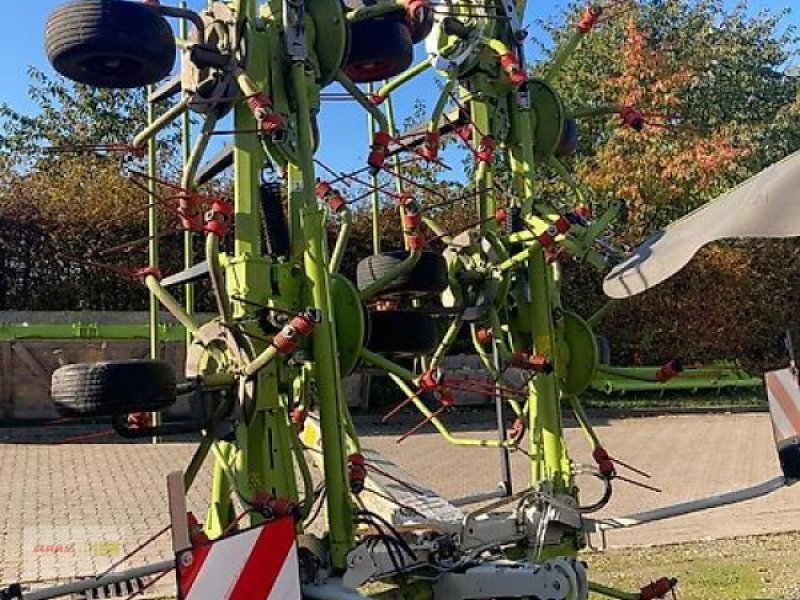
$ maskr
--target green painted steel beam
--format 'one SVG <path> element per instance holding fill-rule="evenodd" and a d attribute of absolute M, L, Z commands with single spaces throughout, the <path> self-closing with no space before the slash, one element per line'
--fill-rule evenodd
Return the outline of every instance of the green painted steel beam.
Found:
<path fill-rule="evenodd" d="M 149 340 L 151 335 L 149 324 L 106 324 L 76 322 L 67 324 L 0 323 L 0 341 L 38 340 Z M 160 341 L 169 342 L 182 341 L 186 334 L 183 326 L 176 324 L 160 323 L 157 328 Z"/>

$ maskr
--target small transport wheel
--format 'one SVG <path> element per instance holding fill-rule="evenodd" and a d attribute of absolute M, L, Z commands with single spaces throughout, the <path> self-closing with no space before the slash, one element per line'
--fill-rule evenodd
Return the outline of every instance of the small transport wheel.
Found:
<path fill-rule="evenodd" d="M 420 355 L 427 354 L 435 350 L 439 341 L 435 319 L 429 315 L 413 311 L 369 311 L 369 318 L 370 327 L 368 341 L 366 347 L 373 352 L 398 355 Z"/>
<path fill-rule="evenodd" d="M 57 410 L 61 415 L 76 417 L 109 416 L 128 413 L 160 411 L 176 402 L 176 375 L 170 363 L 157 360 L 123 360 L 94 363 L 82 363 L 62 366 L 53 373 L 51 383 L 51 394 Z"/>
<path fill-rule="evenodd" d="M 377 298 L 400 297 L 404 296 L 421 297 L 440 294 L 448 285 L 446 261 L 441 254 L 429 251 L 423 251 L 419 260 L 410 271 L 398 277 L 376 295 Z M 408 257 L 408 251 L 403 250 L 369 256 L 358 263 L 357 270 L 357 282 L 359 290 L 364 290 L 400 264 Z"/>
<path fill-rule="evenodd" d="M 93 87 L 110 88 L 134 88 L 156 83 L 171 73 L 176 59 L 176 46 L 173 31 L 166 19 L 144 3 L 124 0 L 75 0 L 56 9 L 49 17 L 46 28 L 45 43 L 48 60 L 56 71 L 67 78 Z"/>
<path fill-rule="evenodd" d="M 611 346 L 608 337 L 601 335 L 596 335 L 595 339 L 598 355 L 598 362 L 601 364 L 611 364 Z"/>
<path fill-rule="evenodd" d="M 399 74 L 411 65 L 413 54 L 413 44 L 409 28 L 405 21 L 388 15 L 387 17 L 377 17 L 351 23 L 350 50 L 343 69 L 345 73 L 353 82 L 362 83 L 381 81 Z"/>

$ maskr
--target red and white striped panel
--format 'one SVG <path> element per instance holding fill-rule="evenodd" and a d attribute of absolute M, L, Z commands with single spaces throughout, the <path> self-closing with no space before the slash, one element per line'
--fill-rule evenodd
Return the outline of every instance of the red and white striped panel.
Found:
<path fill-rule="evenodd" d="M 790 368 L 765 372 L 765 381 L 776 444 L 800 435 L 800 387 L 796 373 Z"/>
<path fill-rule="evenodd" d="M 283 518 L 192 549 L 192 559 L 189 565 L 178 556 L 178 580 L 179 600 L 301 600 L 298 556 L 294 524 L 292 518 Z"/>

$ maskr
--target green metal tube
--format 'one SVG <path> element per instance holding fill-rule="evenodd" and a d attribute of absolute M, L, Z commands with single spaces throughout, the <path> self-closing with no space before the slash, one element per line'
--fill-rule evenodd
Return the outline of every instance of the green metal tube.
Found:
<path fill-rule="evenodd" d="M 493 308 L 489 312 L 490 322 L 492 329 L 494 332 L 494 339 L 497 344 L 497 348 L 501 358 L 505 361 L 510 361 L 513 354 L 512 350 L 509 346 L 501 323 L 497 309 Z"/>
<path fill-rule="evenodd" d="M 348 454 L 358 453 L 362 453 L 362 447 L 350 412 L 348 407 L 345 402 L 342 407 L 343 420 L 342 424 L 344 431 Z M 340 382 L 340 397 L 345 398 L 344 392 L 341 386 L 341 380 Z"/>
<path fill-rule="evenodd" d="M 362 348 L 359 355 L 367 362 L 377 367 L 410 383 L 414 382 L 418 378 L 415 374 L 409 370 L 378 354 L 364 348 Z"/>
<path fill-rule="evenodd" d="M 321 210 L 316 206 L 311 119 L 305 65 L 301 62 L 294 62 L 291 67 L 291 80 L 297 107 L 299 172 L 294 173 L 302 187 L 305 204 L 301 219 L 307 243 L 304 253 L 305 270 L 309 281 L 312 302 L 324 317 L 323 322 L 317 325 L 312 335 L 315 380 L 317 384 L 320 426 L 325 452 L 323 457 L 328 499 L 328 518 L 331 546 L 331 561 L 335 569 L 346 569 L 347 554 L 353 545 L 353 522 L 343 434 L 341 427 L 343 398 L 339 398 L 340 380 L 334 325 L 330 320 L 333 315 L 330 291 L 330 276 L 328 272 Z"/>
<path fill-rule="evenodd" d="M 144 281 L 145 284 L 150 291 L 169 312 L 185 327 L 187 331 L 197 335 L 200 327 L 193 317 L 187 314 L 179 302 L 162 286 L 157 278 L 152 275 L 148 275 Z"/>
<path fill-rule="evenodd" d="M 444 85 L 431 114 L 430 123 L 427 131 L 435 131 L 439 128 L 441 119 L 449 99 L 450 94 L 453 90 L 456 84 L 455 80 L 449 80 Z"/>
<path fill-rule="evenodd" d="M 592 592 L 603 595 L 607 597 L 619 600 L 641 600 L 641 595 L 638 593 L 629 593 L 621 591 L 593 582 L 589 582 L 589 588 Z"/>
<path fill-rule="evenodd" d="M 291 439 L 291 447 L 295 462 L 300 470 L 303 487 L 303 502 L 301 508 L 301 514 L 304 521 L 309 516 L 313 507 L 315 498 L 314 493 L 314 485 L 312 475 L 304 454 L 302 445 L 297 437 L 293 436 Z"/>
<path fill-rule="evenodd" d="M 382 111 L 372 103 L 370 99 L 340 70 L 336 76 L 336 79 L 342 86 L 353 98 L 360 105 L 373 117 L 378 124 L 380 130 L 388 132 L 390 129 L 386 117 Z"/>
<path fill-rule="evenodd" d="M 39 324 L 22 323 L 10 324 L 6 323 L 0 324 L 0 342 L 30 339 L 50 339 L 54 340 L 65 339 L 94 339 L 111 340 L 150 339 L 150 324 L 104 324 L 75 322 L 68 324 Z M 185 336 L 185 329 L 181 324 L 159 323 L 159 339 L 163 342 L 171 342 L 183 340 Z"/>
<path fill-rule="evenodd" d="M 381 245 L 380 240 L 380 194 L 378 186 L 378 181 L 377 174 L 373 170 L 370 174 L 370 183 L 372 191 L 371 196 L 372 238 L 373 254 L 379 254 Z M 368 130 L 368 134 L 370 146 L 374 145 L 374 140 L 376 129 L 376 122 L 372 112 L 367 111 Z M 373 85 L 371 82 L 368 86 L 369 93 L 373 93 Z"/>
<path fill-rule="evenodd" d="M 448 443 L 458 446 L 483 447 L 490 447 L 494 448 L 503 447 L 514 447 L 513 442 L 494 439 L 487 440 L 483 439 L 459 438 L 453 436 L 447 428 L 419 398 L 416 392 L 408 385 L 417 379 L 415 374 L 401 366 L 369 350 L 361 349 L 360 356 L 367 362 L 387 372 L 394 382 L 424 416 L 429 420 Z"/>
<path fill-rule="evenodd" d="M 225 442 L 215 442 L 209 446 L 215 457 L 212 470 L 211 498 L 204 525 L 204 529 L 208 536 L 213 539 L 221 536 L 227 525 L 233 517 L 232 512 L 231 486 L 229 477 L 225 474 L 225 469 L 228 464 L 228 455 L 233 449 L 231 445 Z"/>
<path fill-rule="evenodd" d="M 619 305 L 618 301 L 614 300 L 609 300 L 599 309 L 588 318 L 586 322 L 590 327 L 594 327 L 604 319 L 607 315 L 611 313 L 614 308 Z"/>
<path fill-rule="evenodd" d="M 257 372 L 275 360 L 279 355 L 278 349 L 274 346 L 270 345 L 258 355 L 250 362 L 247 365 L 244 370 L 245 376 L 249 378 L 254 376 Z"/>
<path fill-rule="evenodd" d="M 545 476 L 552 481 L 556 490 L 564 492 L 569 489 L 569 466 L 565 463 L 566 456 L 564 444 L 563 425 L 561 419 L 557 382 L 555 374 L 540 373 L 530 384 L 536 399 L 536 410 L 532 412 L 534 419 L 530 424 L 531 429 L 540 431 L 544 463 Z M 552 318 L 550 285 L 544 252 L 540 250 L 532 256 L 529 265 L 529 275 L 531 284 L 531 309 L 534 352 L 549 357 L 554 363 L 557 353 L 554 344 L 554 334 Z"/>
<path fill-rule="evenodd" d="M 157 154 L 157 146 L 155 136 L 148 141 L 147 159 L 148 163 L 148 190 L 150 199 L 148 203 L 148 265 L 153 268 L 159 268 L 159 219 L 158 204 L 154 199 L 156 195 L 157 188 L 155 179 L 158 175 Z M 150 344 L 150 358 L 159 359 L 161 352 L 159 336 L 159 320 L 160 306 L 158 298 L 151 290 L 149 308 Z M 151 126 L 155 120 L 155 105 L 149 101 L 148 106 L 148 125 Z M 148 86 L 148 96 L 152 91 L 153 86 Z"/>
<path fill-rule="evenodd" d="M 395 189 L 398 194 L 403 194 L 404 190 L 404 182 L 402 176 L 402 170 L 399 153 L 395 153 L 392 158 L 393 170 L 395 174 Z M 390 94 L 385 100 L 386 112 L 386 121 L 388 129 L 388 133 L 392 136 L 396 136 L 397 134 L 394 117 L 393 102 Z M 399 209 L 401 220 L 403 217 L 404 211 L 401 205 Z"/>
<path fill-rule="evenodd" d="M 593 450 L 602 445 L 593 427 L 592 426 L 578 397 L 574 395 L 569 395 L 568 399 L 578 422 L 587 438 L 592 449 Z"/>
<path fill-rule="evenodd" d="M 618 115 L 622 111 L 624 107 L 620 105 L 615 105 L 607 105 L 595 106 L 572 110 L 567 112 L 567 118 L 572 118 L 576 119 L 585 118 L 590 118 L 602 116 Z"/>
<path fill-rule="evenodd" d="M 213 233 L 209 233 L 206 237 L 205 250 L 206 257 L 209 267 L 209 274 L 212 289 L 223 324 L 228 324 L 232 323 L 232 317 L 230 303 L 225 289 L 223 272 L 220 264 L 219 251 L 219 237 Z"/>
<path fill-rule="evenodd" d="M 541 244 L 536 240 L 530 242 L 526 248 L 506 259 L 497 266 L 498 270 L 505 271 L 515 268 L 520 265 L 521 265 L 537 252 L 541 251 Z"/>
<path fill-rule="evenodd" d="M 514 447 L 513 442 L 508 440 L 488 439 L 458 438 L 453 435 L 442 422 L 422 401 L 414 390 L 400 377 L 390 372 L 390 377 L 395 383 L 407 396 L 424 417 L 431 423 L 442 437 L 451 445 L 463 447 L 474 447 L 495 448 L 506 447 L 510 448 Z"/>
<path fill-rule="evenodd" d="M 400 0 L 395 2 L 377 2 L 373 4 L 361 6 L 347 13 L 346 17 L 349 22 L 355 22 L 405 10 L 405 3 Z"/>
<path fill-rule="evenodd" d="M 567 62 L 577 49 L 580 44 L 584 34 L 577 30 L 570 34 L 566 41 L 557 48 L 553 57 L 550 62 L 545 78 L 546 82 L 552 82 L 558 74 L 564 67 Z"/>
<path fill-rule="evenodd" d="M 253 498 L 247 491 L 246 486 L 242 485 L 241 476 L 236 474 L 230 464 L 230 456 L 232 448 L 226 445 L 224 452 L 219 446 L 221 442 L 216 442 L 212 444 L 211 448 L 216 460 L 215 464 L 220 466 L 223 473 L 227 479 L 229 488 L 235 492 L 237 496 L 244 504 L 248 505 L 252 503 Z"/>
<path fill-rule="evenodd" d="M 147 185 L 149 194 L 148 209 L 148 266 L 157 269 L 160 263 L 159 248 L 159 218 L 158 205 L 155 200 L 157 191 L 156 180 L 158 173 L 156 136 L 152 136 L 148 141 L 147 146 L 148 176 L 149 180 Z M 162 355 L 159 324 L 160 316 L 160 302 L 152 290 L 149 295 L 149 319 L 150 341 L 149 355 L 151 359 L 159 359 Z M 152 127 L 155 121 L 155 107 L 152 102 L 148 102 L 148 127 Z M 154 411 L 151 415 L 153 426 L 161 425 L 161 414 Z M 147 87 L 148 98 L 152 92 L 153 85 Z M 158 442 L 158 438 L 154 436 L 152 440 L 154 444 Z"/>
<path fill-rule="evenodd" d="M 427 70 L 432 65 L 432 58 L 427 58 L 402 72 L 393 79 L 384 84 L 375 95 L 376 98 L 385 99 L 392 92 L 401 86 Z"/>
<path fill-rule="evenodd" d="M 190 161 L 192 154 L 191 118 L 188 111 L 183 114 L 181 124 L 181 140 L 183 165 L 187 165 Z M 194 232 L 187 230 L 184 234 L 183 242 L 184 260 L 184 268 L 187 269 L 194 265 Z M 188 283 L 184 285 L 184 303 L 187 314 L 193 315 L 195 311 L 194 284 Z M 188 20 L 181 18 L 179 26 L 179 39 L 189 42 Z M 193 337 L 187 333 L 186 340 L 187 350 L 193 341 Z M 186 0 L 181 0 L 180 7 L 185 10 L 188 6 Z M 195 179 L 193 174 L 191 180 Z"/>
<path fill-rule="evenodd" d="M 214 438 L 206 434 L 201 439 L 198 447 L 189 463 L 184 471 L 183 483 L 185 491 L 188 492 L 196 480 L 196 478 L 214 442 Z"/>
<path fill-rule="evenodd" d="M 554 156 L 550 156 L 549 163 L 551 167 L 557 174 L 576 194 L 579 203 L 584 204 L 587 202 L 587 195 L 572 175 L 560 160 Z"/>
<path fill-rule="evenodd" d="M 161 131 L 176 119 L 188 110 L 189 102 L 189 98 L 183 98 L 151 123 L 142 131 L 134 137 L 131 146 L 135 149 L 141 148 Z"/>
<path fill-rule="evenodd" d="M 208 116 L 204 122 L 196 143 L 193 148 L 191 142 L 191 121 L 188 112 L 183 115 L 182 124 L 182 150 L 184 158 L 184 166 L 181 185 L 184 189 L 193 190 L 196 174 L 206 150 L 210 139 L 218 120 L 216 116 Z M 195 261 L 194 250 L 194 232 L 186 230 L 183 237 L 184 269 L 194 266 Z M 194 283 L 186 283 L 184 287 L 184 303 L 187 314 L 192 315 L 195 311 Z M 186 342 L 187 347 L 193 343 L 193 337 L 187 334 Z M 185 28 L 185 20 L 181 23 Z"/>
<path fill-rule="evenodd" d="M 689 379 L 676 378 L 667 382 L 647 381 L 615 379 L 605 379 L 601 377 L 595 377 L 592 382 L 592 388 L 601 389 L 607 393 L 620 392 L 646 392 L 678 390 L 720 389 L 737 388 L 759 388 L 763 386 L 763 380 L 755 378 L 740 380 Z"/>
<path fill-rule="evenodd" d="M 352 227 L 352 212 L 345 206 L 341 213 L 341 225 L 330 261 L 329 268 L 329 272 L 333 274 L 339 271 L 342 259 L 348 243 Z"/>
<path fill-rule="evenodd" d="M 477 336 L 477 326 L 471 323 L 471 336 L 474 348 L 476 353 L 479 357 L 484 367 L 492 379 L 497 383 L 507 383 L 504 379 L 502 374 L 495 366 L 492 359 L 486 350 L 479 342 Z M 506 400 L 518 418 L 522 418 L 524 412 L 518 401 L 514 398 L 508 397 Z"/>
<path fill-rule="evenodd" d="M 425 225 L 433 232 L 436 237 L 441 240 L 446 244 L 450 244 L 452 240 L 451 236 L 447 235 L 445 231 L 441 227 L 435 220 L 427 216 L 423 216 L 422 220 Z"/>
<path fill-rule="evenodd" d="M 436 368 L 444 357 L 446 353 L 450 348 L 454 342 L 464 322 L 459 317 L 455 317 L 451 322 L 439 345 L 432 356 L 430 363 L 430 368 Z"/>

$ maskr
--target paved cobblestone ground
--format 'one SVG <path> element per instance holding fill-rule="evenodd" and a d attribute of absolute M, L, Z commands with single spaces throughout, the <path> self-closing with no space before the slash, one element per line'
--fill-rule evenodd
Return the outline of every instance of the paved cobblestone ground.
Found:
<path fill-rule="evenodd" d="M 110 562 L 109 556 L 127 552 L 166 524 L 165 475 L 186 465 L 195 447 L 190 443 L 138 444 L 118 443 L 49 444 L 35 432 L 0 430 L 0 526 L 0 582 L 74 576 L 102 571 Z M 611 505 L 602 515 L 618 516 L 762 482 L 779 473 L 766 414 L 729 415 L 644 418 L 606 422 L 597 429 L 611 454 L 653 473 L 652 483 L 665 489 L 661 495 L 643 491 L 620 482 Z M 608 535 L 611 546 L 648 545 L 786 531 L 800 530 L 800 489 L 785 489 L 769 497 Z M 497 451 L 476 448 L 455 451 L 433 433 L 423 433 L 398 446 L 395 442 L 398 430 L 366 424 L 361 426 L 367 444 L 449 497 L 492 488 L 497 482 Z M 163 560 L 170 556 L 167 534 L 135 557 L 130 566 Z M 189 496 L 189 506 L 201 515 L 211 477 L 205 468 Z M 581 430 L 571 427 L 566 435 L 577 461 L 590 462 Z M 515 480 L 521 487 L 527 477 L 527 459 L 518 453 L 513 458 Z M 34 551 L 36 544 L 76 544 L 72 552 Z M 458 436 L 492 435 L 474 423 L 457 427 Z M 586 488 L 587 501 L 594 490 Z M 98 537 L 107 544 L 98 547 Z M 22 435 L 29 443 L 19 443 Z"/>

